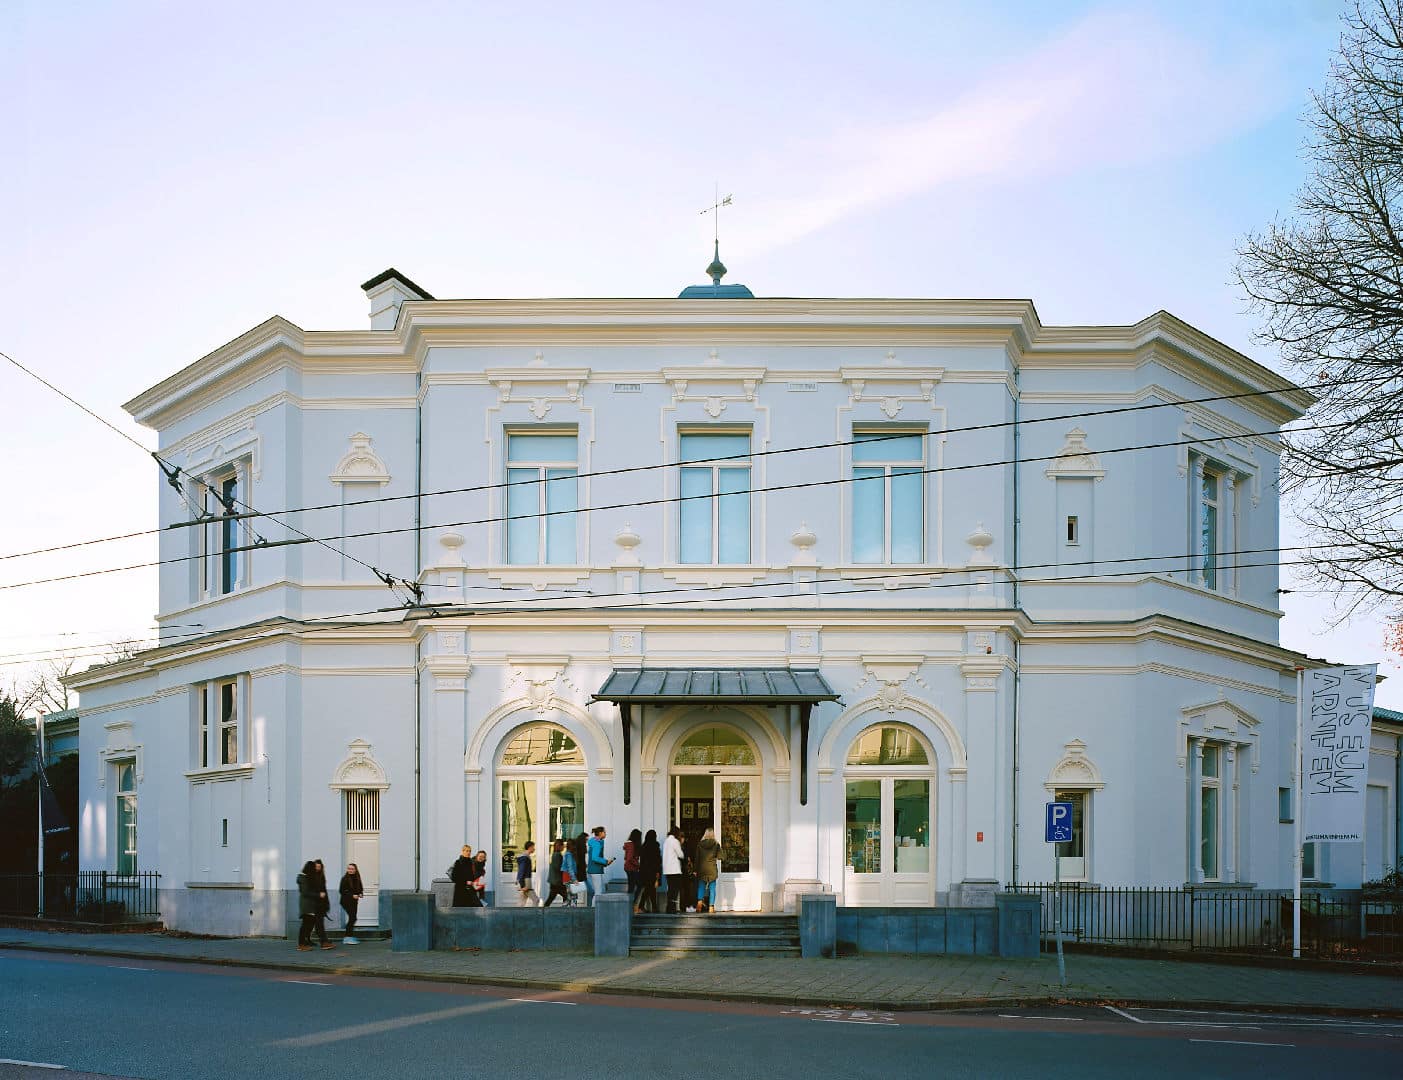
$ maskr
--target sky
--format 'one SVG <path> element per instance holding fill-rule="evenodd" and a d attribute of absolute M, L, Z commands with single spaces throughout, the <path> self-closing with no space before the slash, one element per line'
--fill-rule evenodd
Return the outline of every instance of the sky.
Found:
<path fill-rule="evenodd" d="M 0 153 L 0 347 L 151 448 L 155 437 L 124 414 L 120 403 L 276 312 L 309 330 L 368 327 L 362 281 L 392 264 L 440 297 L 668 296 L 701 279 L 711 255 L 707 206 L 717 183 L 736 196 L 721 223 L 729 276 L 762 296 L 1029 297 L 1045 324 L 1126 324 L 1164 308 L 1271 367 L 1233 276 L 1234 250 L 1246 234 L 1287 212 L 1304 175 L 1301 117 L 1339 39 L 1337 0 L 1216 3 L 757 3 L 746 5 L 395 3 L 107 3 L 0 2 L 0 97 L 9 137 Z M 2 362 L 0 555 L 151 527 L 159 479 L 154 464 L 131 444 Z M 149 537 L 48 556 L 0 560 L 0 687 L 29 678 L 36 658 L 71 649 L 87 664 L 107 641 L 152 634 L 155 572 L 139 570 L 16 589 L 4 585 L 153 558 Z M 1339 623 L 1331 598 L 1285 579 L 1283 643 L 1318 657 L 1385 665 L 1378 703 L 1403 709 L 1403 667 L 1387 659 L 1377 613 Z"/>

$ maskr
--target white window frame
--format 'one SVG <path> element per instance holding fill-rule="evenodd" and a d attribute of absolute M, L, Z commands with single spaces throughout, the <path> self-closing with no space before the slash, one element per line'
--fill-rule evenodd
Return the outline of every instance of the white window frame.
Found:
<path fill-rule="evenodd" d="M 1092 843 L 1092 813 L 1094 788 L 1068 784 L 1057 787 L 1052 794 L 1053 801 L 1070 801 L 1073 796 L 1081 801 L 1081 842 L 1082 852 L 1080 856 L 1062 854 L 1062 848 L 1067 845 L 1060 843 L 1054 844 L 1054 858 L 1060 860 L 1081 858 L 1083 868 L 1081 875 L 1070 875 L 1065 872 L 1060 873 L 1060 880 L 1065 881 L 1092 881 L 1091 861 Z"/>
<path fill-rule="evenodd" d="M 1222 556 L 1231 554 L 1235 548 L 1239 531 L 1237 517 L 1239 510 L 1239 473 L 1231 467 L 1219 461 L 1198 455 L 1192 455 L 1188 550 L 1191 554 L 1190 582 L 1215 593 L 1230 594 L 1236 591 L 1238 577 L 1235 569 L 1222 563 Z M 1215 514 L 1211 550 L 1205 543 L 1203 524 L 1206 512 L 1211 507 Z M 1216 495 L 1212 499 L 1206 496 L 1204 488 L 1207 476 L 1216 480 Z M 1206 563 L 1210 553 L 1214 557 L 1211 578 Z"/>
<path fill-rule="evenodd" d="M 710 558 L 706 561 L 684 562 L 683 502 L 678 502 L 677 521 L 677 560 L 680 565 L 695 566 L 728 566 L 749 565 L 754 558 L 756 513 L 754 491 L 754 432 L 751 426 L 732 426 L 688 425 L 678 427 L 678 459 L 677 490 L 680 498 L 683 490 L 682 476 L 685 470 L 710 470 Z M 723 469 L 744 469 L 747 474 L 745 494 L 748 502 L 747 554 L 742 563 L 720 561 L 721 503 L 719 472 Z M 688 436 L 745 437 L 749 448 L 745 460 L 734 457 L 683 461 L 681 453 L 682 438 Z"/>
<path fill-rule="evenodd" d="M 853 565 L 922 565 L 926 562 L 927 540 L 927 515 L 929 496 L 927 489 L 928 447 L 929 428 L 890 426 L 875 424 L 855 424 L 852 430 L 853 446 L 849 448 L 850 479 L 856 485 L 855 472 L 859 469 L 884 469 L 884 494 L 883 551 L 881 559 L 874 562 L 857 560 L 856 548 L 856 520 L 849 520 Z M 916 560 L 897 563 L 892 559 L 892 543 L 893 533 L 892 470 L 913 467 L 918 468 L 922 497 L 919 545 L 920 551 Z M 859 435 L 889 436 L 894 438 L 916 436 L 921 438 L 921 452 L 919 460 L 882 459 L 858 462 L 853 454 Z M 848 500 L 850 517 L 855 518 L 857 501 L 855 494 Z"/>
<path fill-rule="evenodd" d="M 238 459 L 202 475 L 197 486 L 199 507 L 207 520 L 198 530 L 200 549 L 200 596 L 205 599 L 214 599 L 234 594 L 247 587 L 251 580 L 250 569 L 252 551 L 251 532 L 245 519 L 229 520 L 219 494 L 226 483 L 232 480 L 236 488 L 232 498 L 236 513 L 245 512 L 239 508 L 250 505 L 249 488 L 251 469 L 249 459 Z M 230 557 L 237 559 L 235 570 L 226 588 L 225 581 L 225 568 Z"/>
<path fill-rule="evenodd" d="M 200 773 L 247 768 L 251 757 L 248 742 L 248 681 L 245 675 L 233 675 L 206 681 L 194 686 L 194 749 L 192 769 Z M 224 761 L 224 731 L 232 727 L 234 731 L 236 761 Z M 234 718 L 232 724 L 224 722 L 222 709 L 225 687 L 232 688 Z"/>
<path fill-rule="evenodd" d="M 576 505 L 575 515 L 579 515 L 579 482 L 580 434 L 577 427 L 510 427 L 505 428 L 504 465 L 503 477 L 511 486 L 504 489 L 502 504 L 503 509 L 502 540 L 503 564 L 511 566 L 577 565 L 579 561 L 579 516 L 572 517 L 575 547 L 571 560 L 564 563 L 550 563 L 548 552 L 548 529 L 551 518 L 546 511 L 548 471 L 571 469 L 575 483 Z M 507 520 L 513 486 L 528 487 L 533 483 L 537 486 L 537 558 L 533 561 L 513 560 L 511 548 L 511 520 Z M 576 442 L 576 452 L 573 460 L 513 463 L 511 455 L 512 436 L 572 436 Z M 536 481 L 510 482 L 511 472 L 535 470 Z"/>
<path fill-rule="evenodd" d="M 1199 740 L 1198 747 L 1194 805 L 1193 810 L 1196 820 L 1197 849 L 1193 853 L 1196 879 L 1206 883 L 1219 883 L 1223 881 L 1224 851 L 1223 839 L 1227 832 L 1225 819 L 1226 801 L 1224 794 L 1223 773 L 1227 757 L 1227 744 L 1211 740 Z M 1215 834 L 1213 848 L 1215 859 L 1211 875 L 1203 864 L 1204 844 L 1206 837 L 1203 818 L 1204 792 L 1212 789 L 1216 794 Z M 1216 776 L 1207 776 L 1203 767 L 1203 762 L 1210 748 L 1214 753 Z"/>
<path fill-rule="evenodd" d="M 115 873 L 122 876 L 135 876 L 140 871 L 139 852 L 139 806 L 137 764 L 134 757 L 110 759 L 109 763 L 113 769 L 113 821 L 114 825 L 113 866 Z M 128 846 L 121 823 L 123 819 L 121 808 L 124 803 L 129 807 L 131 827 L 129 831 L 133 842 Z M 120 784 L 123 768 L 129 768 L 132 781 L 130 790 L 124 790 Z M 130 859 L 130 866 L 124 866 L 124 859 Z"/>

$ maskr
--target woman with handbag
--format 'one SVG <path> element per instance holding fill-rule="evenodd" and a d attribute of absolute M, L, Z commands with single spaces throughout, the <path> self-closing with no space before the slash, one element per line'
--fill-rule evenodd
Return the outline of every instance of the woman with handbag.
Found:
<path fill-rule="evenodd" d="M 358 939 L 354 936 L 359 902 L 364 893 L 364 886 L 356 864 L 348 863 L 346 872 L 340 880 L 339 887 L 340 905 L 347 916 L 343 944 L 359 944 Z"/>
<path fill-rule="evenodd" d="M 565 842 L 561 838 L 553 842 L 552 853 L 548 866 L 546 882 L 547 888 L 547 895 L 542 906 L 548 907 L 558 895 L 568 906 L 571 901 L 565 877 L 566 872 L 564 864 L 568 854 L 565 849 Z"/>
<path fill-rule="evenodd" d="M 639 872 L 641 880 L 641 893 L 638 906 L 640 912 L 658 913 L 657 888 L 661 877 L 662 855 L 655 830 L 649 829 L 643 841 L 639 857 Z"/>
<path fill-rule="evenodd" d="M 574 851 L 569 847 L 564 845 L 565 841 L 558 841 L 564 846 L 562 861 L 562 872 L 561 876 L 565 891 L 565 898 L 567 906 L 576 906 L 577 892 L 581 884 L 579 870 Z"/>

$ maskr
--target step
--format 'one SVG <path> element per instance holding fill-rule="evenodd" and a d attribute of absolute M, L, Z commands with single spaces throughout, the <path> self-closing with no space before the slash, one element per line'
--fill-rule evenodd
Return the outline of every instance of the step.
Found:
<path fill-rule="evenodd" d="M 798 957 L 802 955 L 798 945 L 770 945 L 766 946 L 746 945 L 716 945 L 685 947 L 664 944 L 654 945 L 643 945 L 633 944 L 630 949 L 630 955 L 680 956 L 716 955 L 750 957 Z"/>

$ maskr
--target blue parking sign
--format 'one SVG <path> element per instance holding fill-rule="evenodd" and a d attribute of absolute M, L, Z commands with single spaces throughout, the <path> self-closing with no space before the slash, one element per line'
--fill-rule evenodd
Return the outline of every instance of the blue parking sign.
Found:
<path fill-rule="evenodd" d="M 1067 843 L 1073 840 L 1073 804 L 1069 802 L 1047 802 L 1046 807 L 1046 820 L 1045 841 L 1051 843 Z"/>

